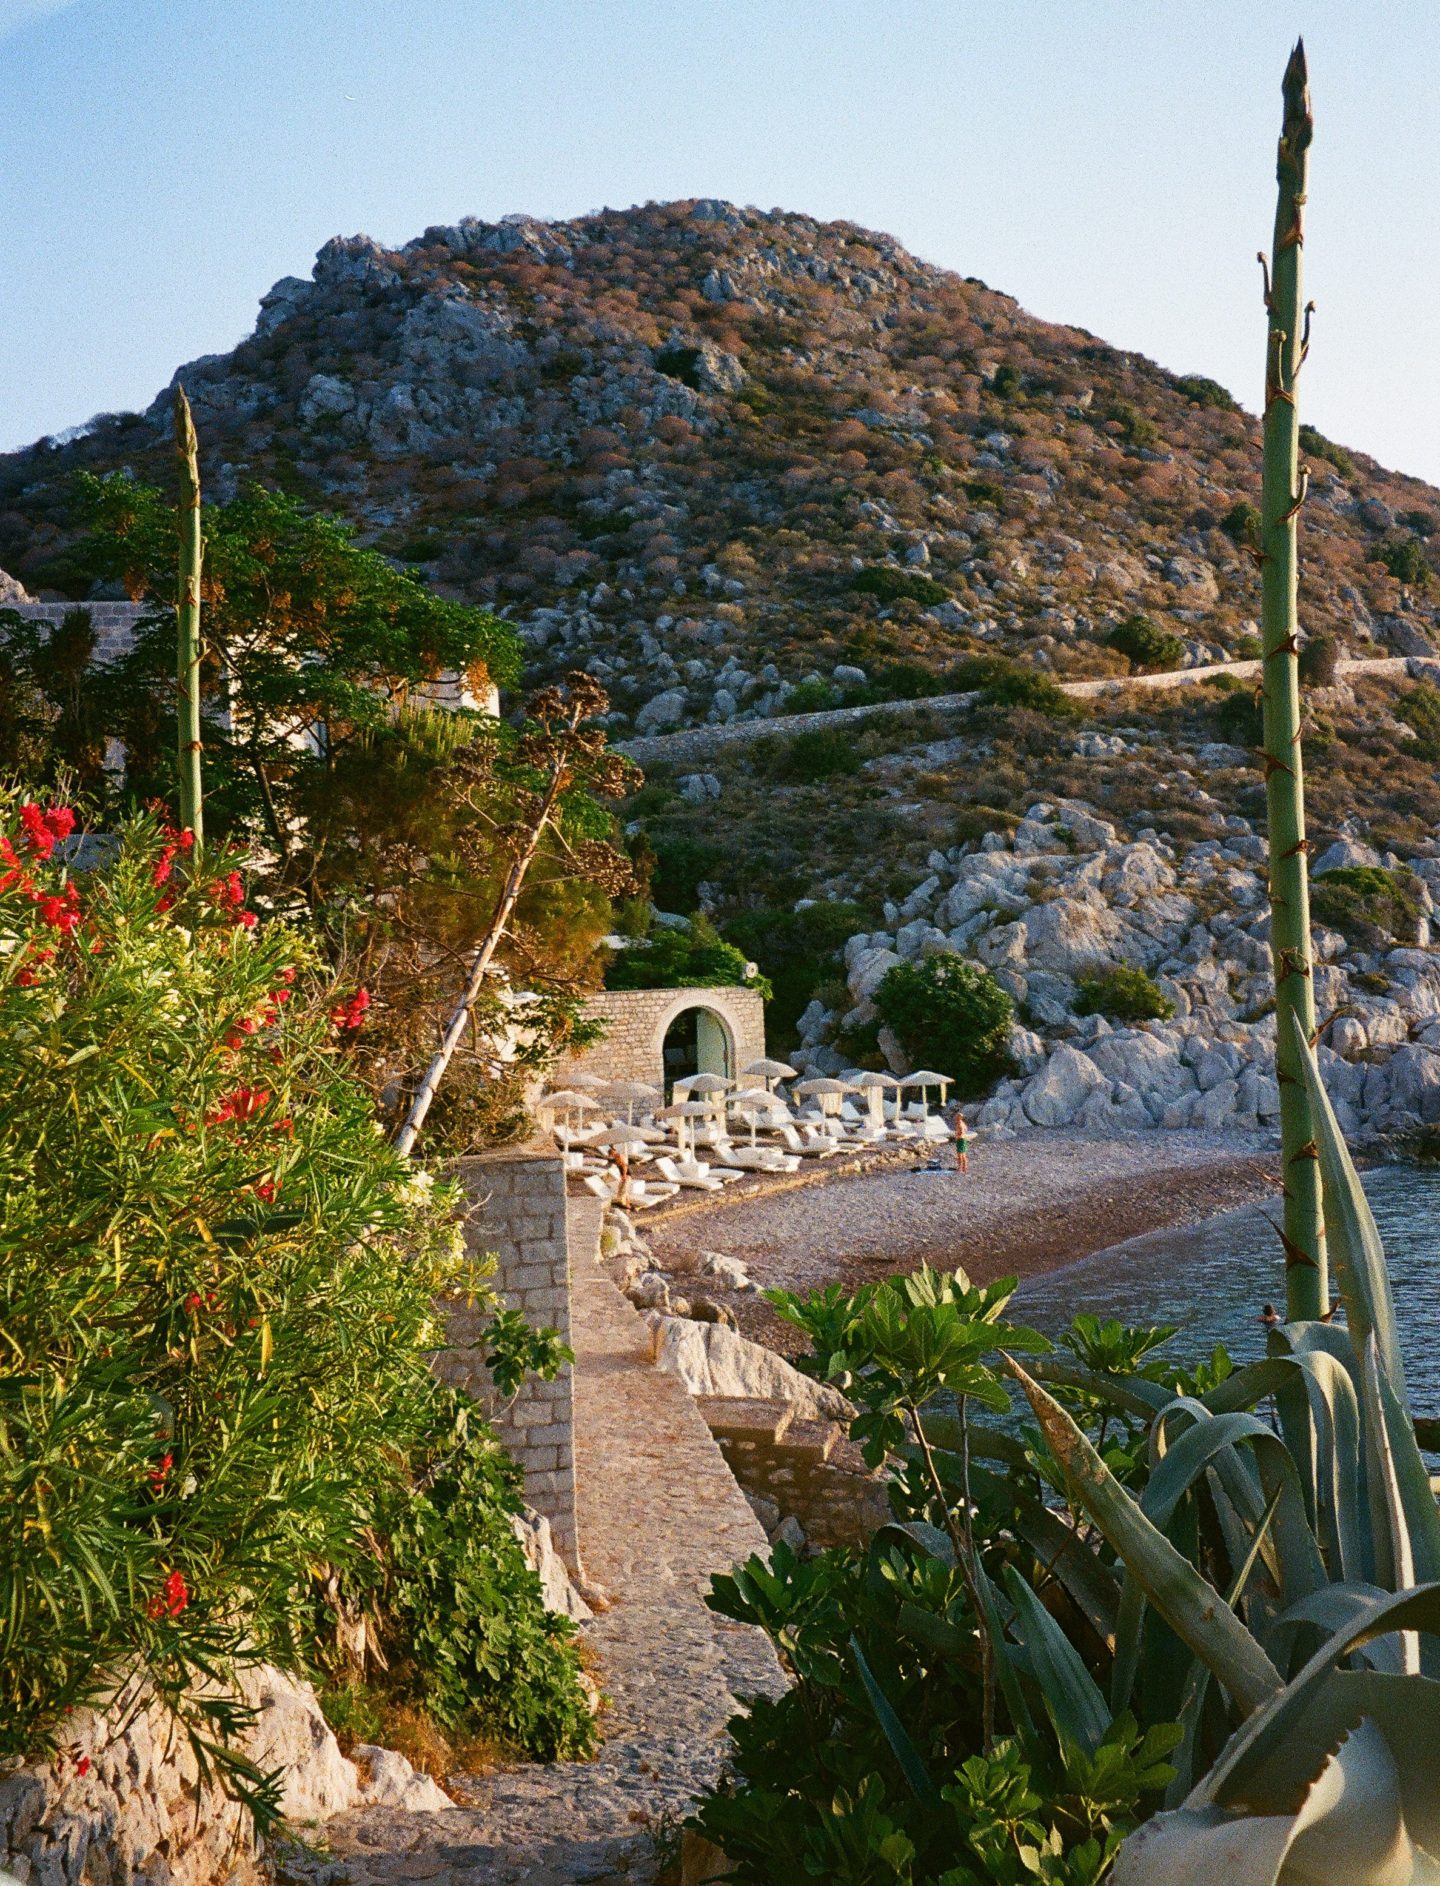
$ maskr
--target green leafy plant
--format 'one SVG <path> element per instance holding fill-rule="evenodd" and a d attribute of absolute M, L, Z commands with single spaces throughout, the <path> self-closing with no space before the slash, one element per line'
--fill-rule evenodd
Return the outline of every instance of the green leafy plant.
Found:
<path fill-rule="evenodd" d="M 869 915 L 862 906 L 846 901 L 819 900 L 800 910 L 766 905 L 740 910 L 723 920 L 724 937 L 748 959 L 756 961 L 774 989 L 767 1013 L 767 1037 L 780 1045 L 793 1038 L 797 1019 L 826 977 L 833 974 L 837 956 L 849 936 L 869 926 Z"/>
<path fill-rule="evenodd" d="M 949 600 L 949 591 L 941 584 L 921 571 L 905 569 L 886 564 L 870 564 L 855 573 L 852 585 L 857 592 L 875 597 L 882 605 L 891 606 L 900 600 L 911 601 L 923 606 L 933 606 Z"/>
<path fill-rule="evenodd" d="M 771 987 L 739 950 L 724 940 L 706 918 L 696 915 L 687 929 L 662 928 L 653 930 L 645 942 L 616 953 L 607 970 L 606 987 L 613 989 L 636 989 L 702 986 L 743 986 L 757 989 L 767 997 Z"/>
<path fill-rule="evenodd" d="M 1166 1020 L 1174 1016 L 1175 1004 L 1143 969 L 1130 965 L 1118 965 L 1078 977 L 1075 1012 L 1082 1015 L 1098 1014 L 1122 1021 Z"/>
<path fill-rule="evenodd" d="M 1262 519 L 1259 509 L 1248 500 L 1239 499 L 1229 509 L 1220 523 L 1220 529 L 1240 547 L 1253 547 L 1258 545 Z"/>
<path fill-rule="evenodd" d="M 196 871 L 190 839 L 146 816 L 87 844 L 98 868 L 73 870 L 74 809 L 5 792 L 0 798 L 0 1153 L 7 1180 L 0 1206 L 0 1501 L 10 1522 L 0 1530 L 0 1755 L 36 1753 L 53 1744 L 69 1707 L 104 1697 L 137 1670 L 170 1706 L 200 1756 L 265 1817 L 275 1793 L 237 1751 L 245 1716 L 222 1680 L 239 1662 L 261 1656 L 312 1666 L 334 1649 L 328 1589 L 339 1594 L 401 1516 L 421 1513 L 447 1401 L 427 1365 L 443 1338 L 435 1304 L 460 1289 L 488 1304 L 483 1265 L 465 1258 L 454 1195 L 387 1149 L 350 1062 L 367 1013 L 362 991 L 334 989 L 294 929 L 255 925 L 236 864 L 211 852 Z M 492 1436 L 477 1417 L 469 1430 L 476 1472 L 491 1476 L 496 1523 L 481 1537 L 478 1480 L 459 1532 L 428 1521 L 435 1577 L 480 1551 L 504 1596 L 505 1625 L 537 1646 L 468 1686 L 472 1707 L 541 1742 L 562 1736 L 581 1699 L 572 1646 L 550 1630 L 518 1544 L 498 1531 L 516 1498 Z M 502 1323 L 493 1350 L 502 1367 L 559 1366 L 553 1332 L 524 1340 Z M 402 1610 L 381 1611 L 376 1629 L 425 1676 L 427 1650 Z M 527 1713 L 543 1637 L 555 1720 L 547 1730 Z M 473 1470 L 446 1440 L 451 1472 Z"/>
<path fill-rule="evenodd" d="M 1013 1017 L 1013 1000 L 985 967 L 949 952 L 919 960 L 897 964 L 888 971 L 875 994 L 877 1009 L 910 1055 L 938 1065 L 940 1070 L 952 1076 L 964 1093 L 974 1093 L 1003 1072 L 1008 1064 L 1007 1040 Z"/>
<path fill-rule="evenodd" d="M 1422 915 L 1419 880 L 1410 871 L 1376 866 L 1343 866 L 1324 872 L 1313 881 L 1312 911 L 1317 920 L 1341 932 L 1350 942 L 1371 949 L 1388 949 L 1398 944 L 1413 945 Z"/>
<path fill-rule="evenodd" d="M 1416 589 L 1424 589 L 1429 583 L 1432 573 L 1421 539 L 1411 536 L 1387 538 L 1371 551 L 1371 560 L 1382 563 L 1396 581 Z"/>
<path fill-rule="evenodd" d="M 774 777 L 801 784 L 817 783 L 836 777 L 852 777 L 861 771 L 863 758 L 856 748 L 853 736 L 840 728 L 812 728 L 794 735 L 779 748 L 770 764 Z"/>
<path fill-rule="evenodd" d="M 1338 676 L 1339 647 L 1333 635 L 1323 632 L 1309 637 L 1300 653 L 1298 665 L 1300 682 L 1307 687 L 1324 688 L 1333 686 Z"/>
<path fill-rule="evenodd" d="M 1227 412 L 1236 412 L 1240 410 L 1238 403 L 1225 387 L 1214 380 L 1202 375 L 1186 375 L 1179 378 L 1176 383 L 1179 390 L 1193 403 L 1199 406 Z"/>
<path fill-rule="evenodd" d="M 1360 473 L 1355 461 L 1346 449 L 1330 440 L 1312 426 L 1306 424 L 1299 427 L 1299 448 L 1311 458 L 1328 462 L 1340 473 L 1341 477 L 1351 482 L 1359 481 Z"/>
<path fill-rule="evenodd" d="M 953 671 L 956 689 L 979 691 L 982 706 L 993 709 L 1018 708 L 1059 720 L 1075 720 L 1083 717 L 1083 709 L 1065 693 L 1051 676 L 1003 656 L 982 655 L 967 658 Z"/>
<path fill-rule="evenodd" d="M 1177 668 L 1183 664 L 1184 644 L 1180 637 L 1159 627 L 1145 614 L 1133 614 L 1116 626 L 1107 636 L 1107 644 L 1129 659 L 1132 671 L 1137 673 Z"/>

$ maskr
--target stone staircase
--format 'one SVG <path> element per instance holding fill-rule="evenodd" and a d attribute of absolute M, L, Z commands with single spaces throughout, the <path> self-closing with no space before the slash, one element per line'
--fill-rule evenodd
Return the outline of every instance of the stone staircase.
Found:
<path fill-rule="evenodd" d="M 884 1475 L 867 1467 L 860 1452 L 836 1421 L 801 1417 L 791 1403 L 778 1398 L 698 1396 L 694 1400 L 739 1485 L 747 1493 L 798 1519 L 809 1543 L 819 1546 L 864 1546 L 876 1528 L 890 1517 Z"/>

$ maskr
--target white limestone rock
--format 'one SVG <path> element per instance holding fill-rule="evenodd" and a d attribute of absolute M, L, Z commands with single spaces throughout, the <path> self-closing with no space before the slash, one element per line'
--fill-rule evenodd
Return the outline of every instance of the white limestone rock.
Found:
<path fill-rule="evenodd" d="M 357 1745 L 354 1751 L 354 1762 L 359 1771 L 358 1806 L 388 1808 L 410 1813 L 427 1813 L 451 1810 L 455 1805 L 432 1778 L 416 1771 L 408 1760 L 397 1752 L 370 1745 Z"/>
<path fill-rule="evenodd" d="M 779 1399 L 791 1402 L 803 1418 L 848 1421 L 853 1411 L 845 1397 L 836 1389 L 806 1377 L 778 1355 L 719 1323 L 702 1323 L 652 1312 L 646 1319 L 650 1335 L 650 1360 L 677 1377 L 692 1395 Z"/>
<path fill-rule="evenodd" d="M 1027 1083 L 1021 1096 L 1025 1116 L 1036 1125 L 1053 1127 L 1071 1124 L 1090 1094 L 1103 1090 L 1108 1094 L 1111 1082 L 1088 1056 L 1068 1044 L 1061 1044 L 1049 1058 L 1044 1068 Z"/>

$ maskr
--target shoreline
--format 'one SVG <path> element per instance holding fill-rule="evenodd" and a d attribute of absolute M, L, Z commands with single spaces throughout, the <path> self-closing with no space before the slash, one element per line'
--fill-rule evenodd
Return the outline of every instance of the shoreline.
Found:
<path fill-rule="evenodd" d="M 805 1292 L 833 1281 L 851 1286 L 919 1267 L 964 1268 L 977 1284 L 1013 1274 L 1021 1281 L 1058 1270 L 1147 1233 L 1185 1226 L 1279 1193 L 1279 1147 L 1246 1137 L 1182 1132 L 1120 1137 L 1050 1131 L 1046 1135 L 977 1144 L 969 1172 L 917 1172 L 909 1165 L 866 1174 L 827 1174 L 803 1186 L 698 1201 L 682 1214 L 654 1217 L 641 1228 L 663 1270 L 682 1277 L 694 1270 L 701 1250 L 720 1250 L 745 1262 L 755 1286 Z M 803 1347 L 803 1338 L 755 1292 L 723 1291 L 707 1276 L 703 1292 L 733 1311 L 742 1333 L 786 1354 Z"/>

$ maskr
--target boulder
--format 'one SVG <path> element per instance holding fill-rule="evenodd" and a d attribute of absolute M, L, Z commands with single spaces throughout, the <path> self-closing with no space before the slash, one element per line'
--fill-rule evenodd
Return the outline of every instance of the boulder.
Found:
<path fill-rule="evenodd" d="M 32 598 L 19 581 L 0 568 L 0 607 L 16 607 L 31 602 Z"/>
<path fill-rule="evenodd" d="M 1116 1032 L 1096 1043 L 1088 1050 L 1091 1063 L 1111 1081 L 1123 1082 L 1139 1091 L 1149 1101 L 1167 1103 L 1192 1092 L 1196 1084 L 1195 1075 L 1180 1057 L 1180 1039 L 1174 1033 Z"/>
<path fill-rule="evenodd" d="M 1044 1068 L 1026 1084 L 1021 1097 L 1023 1110 L 1028 1119 L 1038 1126 L 1057 1127 L 1070 1124 L 1090 1095 L 1103 1089 L 1108 1095 L 1111 1082 L 1088 1056 L 1068 1044 L 1061 1044 L 1051 1055 Z"/>
<path fill-rule="evenodd" d="M 677 1377 L 692 1395 L 783 1400 L 792 1403 L 803 1419 L 848 1421 L 853 1411 L 840 1391 L 806 1377 L 778 1355 L 720 1323 L 700 1323 L 652 1312 L 646 1319 L 650 1335 L 650 1361 Z"/>
<path fill-rule="evenodd" d="M 903 959 L 896 951 L 886 948 L 872 948 L 859 953 L 849 971 L 848 986 L 857 1001 L 874 995 L 888 971 Z"/>
<path fill-rule="evenodd" d="M 417 1773 L 408 1760 L 397 1752 L 362 1744 L 353 1749 L 353 1759 L 359 1771 L 359 1806 L 389 1808 L 411 1813 L 425 1813 L 448 1810 L 455 1805 L 432 1778 L 422 1773 Z"/>
<path fill-rule="evenodd" d="M 526 1505 L 521 1512 L 510 1516 L 510 1525 L 541 1585 L 543 1601 L 547 1610 L 568 1617 L 577 1622 L 588 1620 L 593 1614 L 571 1582 L 567 1568 L 554 1547 L 548 1518 Z"/>
<path fill-rule="evenodd" d="M 647 734 L 673 729 L 679 725 L 684 716 L 686 705 L 686 691 L 682 688 L 676 687 L 655 695 L 641 707 L 635 718 L 636 732 Z"/>
<path fill-rule="evenodd" d="M 1099 962 L 1115 961 L 1125 932 L 1120 921 L 1106 905 L 1064 897 L 1029 909 L 1020 928 L 1023 933 L 1020 959 L 1027 969 L 1041 968 L 1072 977 Z"/>
<path fill-rule="evenodd" d="M 1361 866 L 1370 867 L 1380 867 L 1381 861 L 1379 853 L 1369 845 L 1343 837 L 1336 840 L 1321 853 L 1311 866 L 1311 876 L 1319 876 L 1336 869 Z"/>

